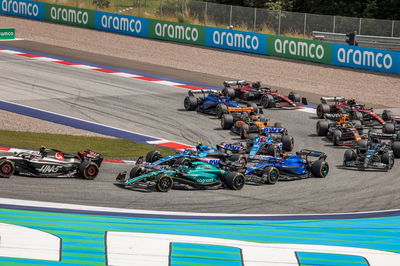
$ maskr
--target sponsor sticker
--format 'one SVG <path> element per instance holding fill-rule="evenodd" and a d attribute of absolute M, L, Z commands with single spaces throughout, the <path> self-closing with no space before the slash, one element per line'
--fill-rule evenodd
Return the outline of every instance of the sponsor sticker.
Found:
<path fill-rule="evenodd" d="M 87 9 L 72 8 L 72 7 L 58 5 L 46 4 L 45 7 L 45 14 L 44 16 L 46 21 L 55 22 L 57 23 L 70 25 L 90 28 L 94 28 L 94 15 L 95 11 Z"/>
<path fill-rule="evenodd" d="M 400 74 L 400 53 L 395 51 L 383 50 L 371 48 L 354 46 L 334 44 L 333 47 L 333 57 L 332 64 L 335 65 L 351 67 L 355 68 L 372 70 L 376 71 Z"/>
<path fill-rule="evenodd" d="M 0 13 L 1 14 L 3 14 L 23 17 L 36 19 L 39 20 L 44 20 L 44 3 L 31 1 L 27 0 L 23 1 L 24 0 L 1 0 Z"/>
<path fill-rule="evenodd" d="M 193 44 L 204 45 L 205 37 L 205 26 L 192 25 L 183 23 L 178 23 L 151 19 L 149 22 L 149 37 L 152 38 L 171 41 Z"/>
<path fill-rule="evenodd" d="M 323 42 L 294 38 L 285 37 L 281 36 L 277 36 L 270 35 L 268 38 L 268 45 L 267 54 L 277 56 L 297 59 L 330 64 L 331 64 L 332 59 L 331 55 L 332 51 L 332 44 Z"/>
<path fill-rule="evenodd" d="M 211 27 L 206 27 L 206 46 L 246 52 L 261 54 L 266 54 L 267 48 L 267 35 L 259 33 L 255 33 L 243 31 L 241 31 Z"/>
<path fill-rule="evenodd" d="M 144 37 L 148 37 L 148 23 L 149 19 L 131 16 L 122 15 L 98 11 L 95 14 L 95 22 L 94 27 L 99 30 L 114 32 L 129 35 Z"/>

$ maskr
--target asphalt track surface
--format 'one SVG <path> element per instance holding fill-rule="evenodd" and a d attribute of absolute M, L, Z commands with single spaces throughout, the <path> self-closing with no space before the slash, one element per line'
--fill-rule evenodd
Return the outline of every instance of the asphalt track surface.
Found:
<path fill-rule="evenodd" d="M 119 164 L 104 164 L 98 177 L 92 181 L 73 179 L 51 179 L 14 176 L 9 179 L 0 179 L 0 197 L 135 209 L 221 213 L 252 213 L 256 214 L 279 213 L 338 213 L 381 210 L 398 208 L 400 201 L 398 177 L 400 168 L 398 161 L 390 172 L 384 173 L 367 171 L 363 172 L 340 169 L 345 148 L 334 148 L 331 143 L 315 135 L 315 115 L 293 110 L 268 110 L 267 115 L 273 121 L 281 121 L 295 138 L 295 151 L 304 148 L 326 151 L 330 165 L 330 174 L 325 179 L 313 178 L 279 182 L 275 185 L 246 185 L 242 191 L 233 191 L 225 189 L 195 190 L 173 190 L 168 193 L 133 191 L 112 185 L 116 175 L 123 170 L 129 170 L 131 166 Z M 22 58 L 10 55 L 0 55 L 0 99 L 9 101 L 107 125 L 189 144 L 199 141 L 211 144 L 229 140 L 236 141 L 238 137 L 220 129 L 218 120 L 209 116 L 183 110 L 183 100 L 188 90 L 158 85 L 143 81 L 118 77 L 46 62 L 34 62 L 28 58 Z M 174 78 L 198 82 L 198 76 L 207 81 L 207 76 L 172 69 Z M 214 80 L 203 82 L 210 85 L 217 85 L 227 77 L 210 77 Z M 159 67 L 155 72 L 166 72 L 165 68 Z M 141 66 L 150 69 L 155 66 Z M 51 55 L 51 48 L 46 52 Z M 90 62 L 97 62 L 95 58 Z"/>

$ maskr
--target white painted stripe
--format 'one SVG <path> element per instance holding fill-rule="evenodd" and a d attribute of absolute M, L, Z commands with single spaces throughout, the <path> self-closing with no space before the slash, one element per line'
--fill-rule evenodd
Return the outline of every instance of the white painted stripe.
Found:
<path fill-rule="evenodd" d="M 40 61 L 51 62 L 58 62 L 63 60 L 53 58 L 45 57 L 33 57 L 32 59 Z"/>
<path fill-rule="evenodd" d="M 6 39 L 2 40 L 4 39 L 0 40 L 1 41 L 14 41 L 25 40 L 22 38 L 16 38 L 14 39 Z"/>
<path fill-rule="evenodd" d="M 304 107 L 304 108 L 297 109 L 297 111 L 305 112 L 307 113 L 316 114 L 316 109 L 308 107 Z"/>
<path fill-rule="evenodd" d="M 131 74 L 129 73 L 122 72 L 119 72 L 115 73 L 108 73 L 112 75 L 119 76 L 129 78 L 141 77 L 143 76 Z"/>
<path fill-rule="evenodd" d="M 16 54 L 14 55 L 20 54 L 24 54 L 22 52 L 10 50 L 0 50 L 1 53 L 12 54 Z"/>
<path fill-rule="evenodd" d="M 61 239 L 54 235 L 45 232 L 22 226 L 0 223 L 0 257 L 8 257 L 30 259 L 54 261 L 59 261 L 60 257 Z"/>
<path fill-rule="evenodd" d="M 101 207 L 94 206 L 82 205 L 59 203 L 48 202 L 34 201 L 23 200 L 4 198 L 0 198 L 0 204 L 14 205 L 19 206 L 41 207 L 44 208 L 58 208 L 70 210 L 98 211 L 107 212 L 114 212 L 124 214 L 145 214 L 168 215 L 191 216 L 205 216 L 216 217 L 214 216 L 228 217 L 232 216 L 245 217 L 253 216 L 253 217 L 276 216 L 284 217 L 287 216 L 293 217 L 300 216 L 309 216 L 332 215 L 357 214 L 378 214 L 382 212 L 393 211 L 400 211 L 400 209 L 387 210 L 383 211 L 358 212 L 346 213 L 326 213 L 304 214 L 239 214 L 217 213 L 207 213 L 185 212 L 159 211 L 142 210 L 134 209 L 119 208 Z"/>
<path fill-rule="evenodd" d="M 173 86 L 184 85 L 180 83 L 175 83 L 175 82 L 160 80 L 162 81 L 153 81 L 153 83 L 155 83 L 168 86 Z"/>
<path fill-rule="evenodd" d="M 77 65 L 70 65 L 73 67 L 78 68 L 85 69 L 89 70 L 100 69 L 100 68 L 87 65 L 84 65 L 81 64 Z"/>
<path fill-rule="evenodd" d="M 169 142 L 171 142 L 164 139 L 159 139 L 161 140 L 151 141 L 147 141 L 147 143 L 155 145 L 164 143 Z"/>

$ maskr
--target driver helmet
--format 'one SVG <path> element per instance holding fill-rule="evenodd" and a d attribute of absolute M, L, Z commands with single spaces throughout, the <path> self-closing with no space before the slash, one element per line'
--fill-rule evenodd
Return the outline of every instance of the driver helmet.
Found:
<path fill-rule="evenodd" d="M 260 81 L 259 81 L 252 83 L 252 87 L 256 89 L 260 88 L 261 86 L 261 85 Z"/>
<path fill-rule="evenodd" d="M 196 149 L 196 150 L 200 151 L 198 150 L 201 150 L 203 143 L 201 142 L 197 142 Z"/>
<path fill-rule="evenodd" d="M 380 139 L 376 137 L 373 137 L 371 140 L 372 143 L 375 144 L 379 144 L 380 143 Z"/>
<path fill-rule="evenodd" d="M 219 91 L 215 94 L 219 97 L 222 97 L 223 96 L 223 92 L 221 91 Z"/>
<path fill-rule="evenodd" d="M 355 98 L 352 98 L 348 100 L 348 104 L 351 105 L 355 105 L 356 103 L 356 102 Z"/>

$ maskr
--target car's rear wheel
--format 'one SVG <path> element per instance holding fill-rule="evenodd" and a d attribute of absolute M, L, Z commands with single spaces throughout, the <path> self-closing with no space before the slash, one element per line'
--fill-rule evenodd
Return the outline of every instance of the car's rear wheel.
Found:
<path fill-rule="evenodd" d="M 198 105 L 197 103 L 197 99 L 193 96 L 186 96 L 184 100 L 184 106 L 187 111 L 191 111 L 195 110 Z"/>
<path fill-rule="evenodd" d="M 392 123 L 386 123 L 384 124 L 382 129 L 383 133 L 390 134 L 394 134 L 395 132 L 395 125 Z"/>
<path fill-rule="evenodd" d="M 351 115 L 352 120 L 358 120 L 362 121 L 363 119 L 363 115 L 362 113 L 358 111 L 354 111 Z"/>
<path fill-rule="evenodd" d="M 230 160 L 233 162 L 237 163 L 238 164 L 242 167 L 246 167 L 247 162 L 247 158 L 243 154 L 239 154 L 235 153 L 237 154 L 232 154 L 229 159 Z"/>
<path fill-rule="evenodd" d="M 11 177 L 15 171 L 15 166 L 13 162 L 9 160 L 3 159 L 1 159 L 0 162 L 0 177 L 7 178 Z"/>
<path fill-rule="evenodd" d="M 315 177 L 319 177 L 323 178 L 327 176 L 329 172 L 329 166 L 327 162 L 323 160 L 316 160 L 311 166 L 311 172 Z"/>
<path fill-rule="evenodd" d="M 240 135 L 241 139 L 245 139 L 248 138 L 249 134 L 249 125 L 245 124 L 243 124 L 240 128 Z"/>
<path fill-rule="evenodd" d="M 356 155 L 354 151 L 352 150 L 346 150 L 344 154 L 344 162 L 353 161 L 355 160 L 357 156 Z"/>
<path fill-rule="evenodd" d="M 316 125 L 316 132 L 318 136 L 326 136 L 329 130 L 329 122 L 327 121 L 318 121 Z"/>
<path fill-rule="evenodd" d="M 320 118 L 324 118 L 324 114 L 332 112 L 331 111 L 331 109 L 329 105 L 327 104 L 319 104 L 317 107 L 316 113 L 317 111 L 317 117 Z"/>
<path fill-rule="evenodd" d="M 232 115 L 230 114 L 224 114 L 221 118 L 221 127 L 224 129 L 231 129 L 234 124 L 234 119 Z"/>
<path fill-rule="evenodd" d="M 338 146 L 339 145 L 342 138 L 342 131 L 338 130 L 335 130 L 333 133 L 333 144 L 334 146 Z"/>
<path fill-rule="evenodd" d="M 173 180 L 170 176 L 163 174 L 157 177 L 157 178 L 155 187 L 157 191 L 162 192 L 168 192 L 173 186 Z"/>
<path fill-rule="evenodd" d="M 226 105 L 224 104 L 218 104 L 216 108 L 216 114 L 218 118 L 222 118 L 223 114 L 227 114 L 228 113 L 228 109 Z"/>
<path fill-rule="evenodd" d="M 224 176 L 223 181 L 227 186 L 229 188 L 233 190 L 241 190 L 243 187 L 245 183 L 245 178 L 243 174 L 236 172 L 231 172 Z"/>
<path fill-rule="evenodd" d="M 275 122 L 274 125 L 275 128 L 283 128 L 283 127 L 282 123 L 278 122 Z"/>
<path fill-rule="evenodd" d="M 270 166 L 263 170 L 262 177 L 265 183 L 270 184 L 275 184 L 279 179 L 280 174 L 278 169 L 274 167 Z"/>
<path fill-rule="evenodd" d="M 236 98 L 236 93 L 235 89 L 231 88 L 224 88 L 223 90 L 222 88 L 222 93 L 226 96 L 228 96 L 233 99 Z"/>
<path fill-rule="evenodd" d="M 393 155 L 394 153 L 395 158 L 400 158 L 400 141 L 394 141 L 392 145 Z"/>
<path fill-rule="evenodd" d="M 80 176 L 88 180 L 92 180 L 96 178 L 99 172 L 99 168 L 97 164 L 93 162 L 89 161 L 83 161 L 79 167 L 79 170 Z"/>
<path fill-rule="evenodd" d="M 391 110 L 387 110 L 385 109 L 382 114 L 382 118 L 386 121 L 391 121 L 392 119 L 392 112 Z"/>
<path fill-rule="evenodd" d="M 394 164 L 394 156 L 390 154 L 388 153 L 390 152 L 385 152 L 382 154 L 381 161 L 381 162 L 387 165 L 388 165 L 389 170 L 390 168 L 391 170 Z"/>
<path fill-rule="evenodd" d="M 155 150 L 148 152 L 145 158 L 146 162 L 152 163 L 160 159 L 161 158 L 162 158 L 160 151 L 156 150 Z"/>
<path fill-rule="evenodd" d="M 294 138 L 292 136 L 288 135 L 283 135 L 282 138 L 282 149 L 286 151 L 291 151 L 293 150 L 294 142 Z"/>
<path fill-rule="evenodd" d="M 274 101 L 274 97 L 272 95 L 268 94 L 264 94 L 261 98 L 261 105 L 265 108 L 272 108 L 273 106 Z"/>

